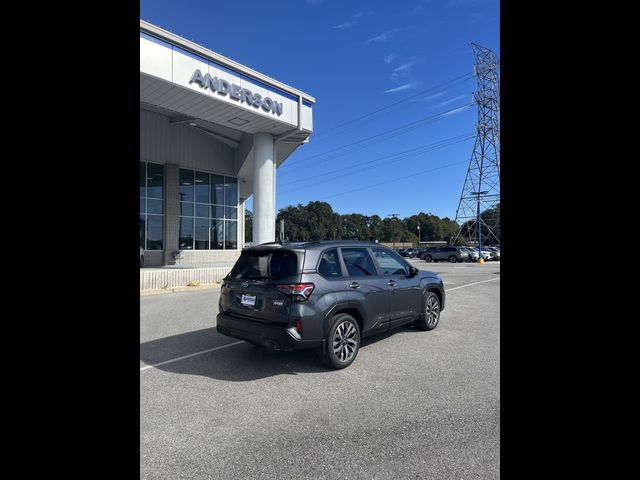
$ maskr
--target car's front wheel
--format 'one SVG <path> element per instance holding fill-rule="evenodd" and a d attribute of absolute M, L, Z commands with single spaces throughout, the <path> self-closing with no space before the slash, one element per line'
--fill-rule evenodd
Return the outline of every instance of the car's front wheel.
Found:
<path fill-rule="evenodd" d="M 320 352 L 320 358 L 325 366 L 336 369 L 341 369 L 350 365 L 355 359 L 359 350 L 360 342 L 360 329 L 355 319 L 346 313 L 342 313 L 333 317 L 326 341 Z"/>
<path fill-rule="evenodd" d="M 438 325 L 440 314 L 440 302 L 438 297 L 433 291 L 429 291 L 424 298 L 423 305 L 423 311 L 421 316 L 415 323 L 416 327 L 426 331 L 433 330 Z"/>
<path fill-rule="evenodd" d="M 450 263 L 456 263 L 457 260 L 455 256 L 451 255 L 453 256 L 450 256 L 448 260 L 449 260 Z"/>
<path fill-rule="evenodd" d="M 429 263 L 432 262 L 432 257 L 430 256 L 425 256 L 424 260 Z"/>

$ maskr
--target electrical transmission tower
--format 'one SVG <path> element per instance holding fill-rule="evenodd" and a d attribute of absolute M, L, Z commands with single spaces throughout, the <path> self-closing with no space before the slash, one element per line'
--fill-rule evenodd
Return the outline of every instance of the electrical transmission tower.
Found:
<path fill-rule="evenodd" d="M 477 78 L 478 89 L 473 95 L 478 108 L 477 135 L 457 211 L 455 220 L 460 226 L 453 243 L 457 244 L 462 237 L 472 244 L 500 244 L 500 117 L 500 93 L 499 60 L 494 52 L 472 42 L 471 47 L 475 57 L 474 73 Z"/>

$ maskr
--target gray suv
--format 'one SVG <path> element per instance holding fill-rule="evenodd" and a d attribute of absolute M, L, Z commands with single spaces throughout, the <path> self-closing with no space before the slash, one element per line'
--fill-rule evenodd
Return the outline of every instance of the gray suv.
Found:
<path fill-rule="evenodd" d="M 450 247 L 439 247 L 434 251 L 427 254 L 424 258 L 426 262 L 448 261 L 452 263 L 459 262 L 469 261 L 470 259 L 469 253 L 464 248 L 460 247 L 448 246 Z"/>
<path fill-rule="evenodd" d="M 315 348 L 322 362 L 329 367 L 338 369 L 349 366 L 356 358 L 362 338 L 413 322 L 420 330 L 431 330 L 436 327 L 445 304 L 445 293 L 442 280 L 436 273 L 418 270 L 389 248 L 370 242 L 323 241 L 299 243 L 268 243 L 245 249 L 222 284 L 217 321 L 217 332 L 275 350 L 287 350 Z"/>

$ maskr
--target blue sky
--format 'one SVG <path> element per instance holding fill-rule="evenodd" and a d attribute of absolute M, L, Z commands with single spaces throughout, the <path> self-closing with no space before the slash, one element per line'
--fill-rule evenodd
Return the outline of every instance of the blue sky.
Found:
<path fill-rule="evenodd" d="M 421 211 L 454 218 L 474 141 L 464 136 L 473 133 L 477 114 L 476 106 L 469 106 L 476 83 L 471 76 L 474 60 L 469 43 L 474 42 L 493 50 L 499 55 L 499 0 L 415 0 L 402 2 L 346 0 L 292 0 L 221 2 L 141 0 L 141 18 L 193 41 L 314 96 L 317 102 L 314 108 L 314 131 L 309 142 L 296 150 L 277 171 L 277 208 L 319 199 L 329 202 L 336 212 L 386 215 L 394 212 L 404 217 Z M 349 124 L 340 125 L 403 100 L 404 102 Z"/>

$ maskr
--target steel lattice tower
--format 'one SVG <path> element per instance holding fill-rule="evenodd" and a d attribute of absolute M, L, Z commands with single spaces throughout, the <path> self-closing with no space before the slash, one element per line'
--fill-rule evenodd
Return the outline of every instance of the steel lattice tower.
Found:
<path fill-rule="evenodd" d="M 471 47 L 475 57 L 474 73 L 477 78 L 478 89 L 473 95 L 478 108 L 477 135 L 457 211 L 455 220 L 460 226 L 453 243 L 457 243 L 461 237 L 473 244 L 478 244 L 479 240 L 484 244 L 500 244 L 500 118 L 500 92 L 499 59 L 493 51 L 472 42 Z M 480 240 L 478 236 L 478 218 L 480 222 Z"/>

